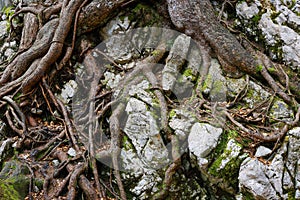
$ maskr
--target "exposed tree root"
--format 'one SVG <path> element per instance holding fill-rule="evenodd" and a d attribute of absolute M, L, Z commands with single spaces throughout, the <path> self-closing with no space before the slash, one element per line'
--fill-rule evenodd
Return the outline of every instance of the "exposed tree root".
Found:
<path fill-rule="evenodd" d="M 18 141 L 17 148 L 27 148 L 31 147 L 30 156 L 33 160 L 30 164 L 38 166 L 38 170 L 33 167 L 31 173 L 38 171 L 44 176 L 45 180 L 43 187 L 44 199 L 54 199 L 59 198 L 76 199 L 77 192 L 83 192 L 86 199 L 108 199 L 107 193 L 123 200 L 127 199 L 126 190 L 121 179 L 119 158 L 121 149 L 122 128 L 120 119 L 124 112 L 130 87 L 146 78 L 151 85 L 160 106 L 161 126 L 163 131 L 171 142 L 173 163 L 166 169 L 162 190 L 155 195 L 152 199 L 163 199 L 167 198 L 173 178 L 181 164 L 178 138 L 173 135 L 168 125 L 168 104 L 171 100 L 167 101 L 155 73 L 155 64 L 162 60 L 166 53 L 166 45 L 163 37 L 155 53 L 136 63 L 136 67 L 131 71 L 127 72 L 120 84 L 121 93 L 118 98 L 109 102 L 104 99 L 114 92 L 99 93 L 101 87 L 98 81 L 103 75 L 105 68 L 93 58 L 92 53 L 97 52 L 115 65 L 116 70 L 121 70 L 118 65 L 99 50 L 82 50 L 80 57 L 85 57 L 86 76 L 91 88 L 90 93 L 86 94 L 87 104 L 82 107 L 82 116 L 75 116 L 88 131 L 88 135 L 84 134 L 75 124 L 63 102 L 54 95 L 55 91 L 50 87 L 54 76 L 68 64 L 76 49 L 76 39 L 106 23 L 114 15 L 115 11 L 131 4 L 134 0 L 99 1 L 77 0 L 64 0 L 52 5 L 37 4 L 24 7 L 20 6 L 11 19 L 25 12 L 24 25 L 19 50 L 0 75 L 0 108 L 3 112 L 7 123 L 20 140 L 16 139 L 11 141 Z M 224 71 L 240 77 L 241 72 L 258 79 L 266 81 L 272 90 L 286 102 L 294 108 L 295 118 L 292 122 L 284 124 L 280 131 L 261 125 L 270 134 L 264 134 L 260 131 L 249 128 L 242 120 L 251 123 L 260 123 L 261 119 L 249 120 L 245 117 L 231 111 L 224 110 L 220 111 L 239 131 L 241 135 L 262 142 L 279 142 L 291 128 L 299 124 L 300 109 L 296 99 L 300 99 L 299 77 L 286 67 L 273 63 L 266 55 L 254 50 L 247 42 L 240 43 L 226 28 L 221 25 L 209 0 L 192 1 L 188 0 L 167 0 L 169 14 L 173 23 L 178 30 L 195 39 L 201 51 L 202 65 L 196 89 L 196 96 L 200 98 L 194 101 L 193 109 L 205 108 L 200 111 L 218 119 L 206 110 L 215 110 L 203 96 L 201 88 L 210 67 L 212 54 L 215 53 L 223 67 Z M 21 105 L 24 98 L 32 99 L 29 94 L 36 94 L 39 90 L 39 85 L 47 110 L 43 111 L 51 114 L 57 121 L 54 128 L 33 118 L 25 108 Z M 116 194 L 113 189 L 102 180 L 99 173 L 99 166 L 95 158 L 100 159 L 104 158 L 111 159 L 118 188 L 120 194 Z M 96 143 L 95 134 L 102 131 L 102 122 L 109 113 L 109 128 L 110 140 Z M 61 163 L 57 166 L 50 166 L 46 171 L 39 166 L 49 158 L 57 158 Z M 228 107 L 233 107 L 248 91 L 248 83 Z M 75 158 L 69 158 L 64 149 L 67 145 L 75 148 L 76 154 Z M 77 139 L 80 134 L 88 141 L 88 149 L 84 148 Z M 23 97 L 18 104 L 14 97 L 23 92 Z M 91 166 L 92 175 L 85 176 Z M 161 6 L 162 12 L 167 13 L 167 8 Z M 59 188 L 54 185 L 57 181 L 61 182 Z M 222 6 L 222 13 L 225 3 L 233 2 L 226 0 Z M 83 154 L 89 154 L 88 159 L 84 158 Z M 59 113 L 63 117 L 58 117 L 53 113 Z M 258 108 L 255 108 L 247 114 L 249 115 Z M 69 174 L 62 176 L 63 170 Z M 204 121 L 203 116 L 196 115 Z M 269 103 L 266 113 L 272 104 Z M 237 116 L 243 119 L 237 121 Z M 12 32 L 15 28 L 11 24 Z M 107 112 L 112 108 L 112 113 Z"/>

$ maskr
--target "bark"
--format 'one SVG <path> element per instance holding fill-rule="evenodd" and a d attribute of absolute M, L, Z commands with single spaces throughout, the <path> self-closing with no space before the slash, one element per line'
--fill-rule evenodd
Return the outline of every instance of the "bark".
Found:
<path fill-rule="evenodd" d="M 117 198 L 126 199 L 126 188 L 123 184 L 119 169 L 119 157 L 122 145 L 122 130 L 119 118 L 126 106 L 124 102 L 108 102 L 102 99 L 103 108 L 96 119 L 104 123 L 109 119 L 108 127 L 110 139 L 105 149 L 95 149 L 94 143 L 94 125 L 92 121 L 94 117 L 94 104 L 82 105 L 81 109 L 88 112 L 85 123 L 89 130 L 89 135 L 87 139 L 90 145 L 88 149 L 81 148 L 77 137 L 81 131 L 76 128 L 67 107 L 54 94 L 53 85 L 58 84 L 53 79 L 60 76 L 58 72 L 65 69 L 75 52 L 81 51 L 79 58 L 84 58 L 88 79 L 93 79 L 91 85 L 93 89 L 87 95 L 87 102 L 91 101 L 96 95 L 101 96 L 103 91 L 99 91 L 98 79 L 103 76 L 105 70 L 104 63 L 100 63 L 93 57 L 92 44 L 85 45 L 86 49 L 79 49 L 75 44 L 76 40 L 85 36 L 103 25 L 120 10 L 135 2 L 134 0 L 99 1 L 75 0 L 63 0 L 50 7 L 42 5 L 24 7 L 15 14 L 25 13 L 20 49 L 15 58 L 7 65 L 0 78 L 0 97 L 4 102 L 0 101 L 0 108 L 4 110 L 7 122 L 14 132 L 19 133 L 21 147 L 25 139 L 31 142 L 32 146 L 44 144 L 35 149 L 39 153 L 49 149 L 55 153 L 44 154 L 43 159 L 49 156 L 57 157 L 64 165 L 59 167 L 59 171 L 65 168 L 69 175 L 64 177 L 64 183 L 55 194 L 60 195 L 66 189 L 65 195 L 69 199 L 75 199 L 78 185 L 88 199 L 102 199 L 108 191 Z M 209 0 L 169 0 L 158 3 L 152 1 L 165 19 L 167 26 L 172 24 L 181 32 L 193 38 L 199 46 L 201 52 L 203 69 L 200 74 L 207 74 L 210 64 L 211 57 L 215 55 L 223 65 L 223 69 L 228 73 L 238 75 L 242 72 L 262 81 L 267 81 L 269 87 L 288 103 L 297 105 L 295 98 L 300 100 L 300 82 L 296 73 L 284 66 L 273 63 L 267 56 L 255 50 L 244 41 L 240 41 L 227 29 L 221 25 Z M 159 85 L 158 79 L 153 72 L 153 66 L 148 63 L 158 63 L 165 59 L 165 46 L 159 46 L 156 51 L 157 55 L 151 55 L 136 64 L 136 68 L 130 71 L 123 70 L 127 77 L 123 79 L 123 98 L 129 91 L 129 86 L 141 80 L 135 77 L 142 72 L 155 90 L 153 93 L 156 97 L 161 108 L 162 132 L 167 134 L 166 138 L 172 142 L 172 157 L 174 161 L 166 170 L 163 189 L 155 195 L 153 199 L 165 199 L 172 185 L 172 177 L 180 167 L 181 163 L 178 138 L 173 135 L 168 125 L 168 111 L 172 100 L 166 101 L 166 95 Z M 55 116 L 64 130 L 59 133 L 52 131 L 54 138 L 41 141 L 33 134 L 41 134 L 43 125 L 39 127 L 38 133 L 34 132 L 27 124 L 26 114 L 32 105 L 39 105 L 39 101 L 48 109 L 47 114 L 54 116 L 54 110 L 60 113 L 60 117 Z M 296 116 L 295 120 L 284 125 L 281 131 L 269 136 L 264 136 L 260 133 L 250 130 L 235 119 L 231 113 L 224 111 L 224 113 L 233 125 L 250 137 L 265 142 L 276 142 L 281 140 L 290 128 L 297 125 L 299 121 L 300 111 L 295 105 Z M 98 172 L 99 168 L 94 158 L 99 157 L 111 158 L 114 169 L 114 175 L 120 196 L 114 193 L 114 189 L 102 181 Z M 64 137 L 79 155 L 72 160 L 59 147 L 63 142 Z M 200 91 L 195 95 L 201 99 L 200 108 L 211 109 L 211 105 L 206 101 Z M 44 185 L 45 189 L 50 187 L 51 179 L 55 179 L 54 175 L 49 172 Z M 23 108 L 21 105 L 24 98 L 30 99 L 31 106 Z M 16 95 L 21 89 L 25 97 L 15 100 Z M 197 87 L 200 88 L 205 76 L 202 76 Z M 85 175 L 92 167 L 93 175 Z M 272 67 L 277 69 L 271 73 L 267 70 Z M 38 94 L 42 95 L 45 99 L 39 100 Z M 116 107 L 109 114 L 109 107 Z M 38 124 L 39 119 L 29 124 Z M 55 78 L 48 78 L 50 71 L 54 72 L 50 76 Z M 5 108 L 6 102 L 10 105 L 9 109 Z M 85 153 L 92 157 L 87 159 Z M 26 92 L 32 94 L 26 97 Z M 95 183 L 92 178 L 98 179 Z M 56 197 L 50 194 L 49 198 Z M 30 115 L 30 121 L 34 119 Z M 21 101 L 19 106 L 17 100 Z M 92 163 L 91 167 L 87 163 Z M 292 94 L 288 93 L 290 89 Z M 45 194 L 47 198 L 47 189 Z"/>

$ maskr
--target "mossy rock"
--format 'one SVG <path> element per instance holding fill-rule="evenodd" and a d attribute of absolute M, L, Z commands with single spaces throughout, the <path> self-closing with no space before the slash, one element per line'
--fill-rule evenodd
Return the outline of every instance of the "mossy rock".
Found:
<path fill-rule="evenodd" d="M 0 173 L 0 200 L 17 200 L 24 199 L 28 193 L 29 184 L 30 182 L 30 178 L 26 176 L 29 174 L 29 169 L 24 165 L 18 161 L 13 160 L 11 161 L 5 162 L 2 170 Z"/>

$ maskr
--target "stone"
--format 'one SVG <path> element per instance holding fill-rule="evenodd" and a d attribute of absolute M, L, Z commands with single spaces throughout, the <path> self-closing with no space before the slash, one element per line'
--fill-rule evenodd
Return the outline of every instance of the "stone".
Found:
<path fill-rule="evenodd" d="M 250 19 L 252 18 L 259 13 L 259 10 L 256 4 L 254 3 L 252 3 L 249 7 L 246 2 L 247 1 L 242 1 L 244 2 L 239 3 L 236 5 L 236 9 L 237 15 L 244 18 L 245 19 Z"/>
<path fill-rule="evenodd" d="M 226 147 L 224 151 L 220 157 L 222 158 L 219 168 L 217 170 L 223 169 L 229 162 L 236 159 L 239 155 L 242 149 L 242 146 L 235 141 L 234 139 L 230 139 L 228 142 Z"/>
<path fill-rule="evenodd" d="M 55 159 L 52 161 L 52 162 L 55 167 L 58 167 L 60 163 L 59 160 Z"/>
<path fill-rule="evenodd" d="M 120 74 L 115 75 L 114 73 L 108 71 L 104 73 L 104 75 L 105 79 L 101 81 L 103 82 L 102 83 L 106 85 L 107 88 L 113 89 L 119 86 L 119 82 L 120 82 L 122 78 Z"/>
<path fill-rule="evenodd" d="M 8 32 L 7 27 L 7 21 L 0 21 L 0 42 L 3 42 L 3 39 L 7 36 Z"/>
<path fill-rule="evenodd" d="M 263 157 L 269 155 L 272 151 L 272 150 L 268 148 L 263 146 L 259 146 L 256 151 L 255 156 L 256 157 Z"/>
<path fill-rule="evenodd" d="M 268 12 L 263 14 L 259 23 L 259 27 L 264 35 L 265 41 L 269 46 L 274 47 L 274 46 L 282 44 L 278 49 L 278 51 L 283 50 L 276 56 L 282 56 L 284 61 L 288 64 L 289 64 L 294 68 L 296 68 L 300 63 L 300 58 L 298 54 L 298 53 L 300 49 L 300 37 L 298 33 L 296 31 L 289 27 L 274 23 L 271 18 L 271 14 L 272 13 Z"/>
<path fill-rule="evenodd" d="M 240 167 L 239 175 L 238 180 L 239 178 L 239 185 L 240 191 L 246 191 L 252 195 L 256 199 L 280 199 L 276 193 L 276 191 L 271 184 L 269 179 L 265 173 L 265 166 L 261 162 L 256 159 L 248 158 L 246 158 L 243 162 Z"/>
<path fill-rule="evenodd" d="M 247 83 L 244 77 L 242 78 L 237 78 L 239 79 L 231 78 L 226 78 L 227 95 L 232 98 L 235 98 L 237 94 L 239 94 L 244 88 Z"/>
<path fill-rule="evenodd" d="M 67 153 L 69 156 L 73 157 L 77 156 L 75 155 L 77 154 L 75 149 L 71 147 L 71 149 L 70 147 Z"/>
<path fill-rule="evenodd" d="M 188 137 L 188 146 L 189 150 L 192 155 L 196 156 L 197 161 L 200 168 L 208 163 L 207 159 L 204 157 L 208 156 L 211 151 L 217 146 L 219 138 L 221 135 L 223 130 L 221 128 L 217 128 L 209 124 L 201 123 L 195 123 L 192 127 L 190 133 Z"/>
<path fill-rule="evenodd" d="M 293 112 L 285 102 L 281 100 L 276 100 L 270 110 L 270 115 L 269 115 L 272 121 L 272 118 L 277 120 L 281 120 L 286 122 L 293 121 L 294 116 Z"/>
<path fill-rule="evenodd" d="M 131 184 L 130 189 L 131 192 L 138 196 L 138 199 L 149 199 L 149 193 L 152 194 L 158 191 L 158 187 L 162 180 L 157 171 L 150 167 L 146 164 L 145 163 L 142 158 L 138 156 L 136 152 L 132 149 L 123 149 L 125 148 L 121 149 L 120 158 L 122 161 L 122 166 L 121 171 L 122 179 L 126 181 L 128 180 Z M 131 181 L 134 180 L 136 181 Z"/>
<path fill-rule="evenodd" d="M 285 168 L 284 172 L 283 181 L 282 179 L 283 185 L 283 189 L 287 191 L 289 191 L 293 190 L 294 187 L 292 179 L 290 175 Z"/>
<path fill-rule="evenodd" d="M 270 182 L 275 191 L 281 196 L 283 196 L 282 182 L 284 170 L 284 166 L 283 157 L 281 154 L 276 154 L 274 158 L 269 166 L 265 166 L 265 173 L 269 179 Z"/>
<path fill-rule="evenodd" d="M 300 161 L 299 157 L 300 151 L 300 127 L 296 127 L 288 132 L 288 140 L 286 161 L 285 165 L 291 177 L 291 178 L 295 184 L 294 187 L 296 191 L 295 195 L 295 199 L 299 199 L 300 197 Z"/>
<path fill-rule="evenodd" d="M 187 55 L 189 50 L 191 38 L 185 35 L 179 35 L 175 40 L 173 45 L 168 56 L 166 60 L 166 64 L 162 72 L 162 86 L 163 90 L 170 91 L 172 91 L 173 87 L 175 84 L 177 80 L 177 75 L 181 68 L 187 58 Z"/>
<path fill-rule="evenodd" d="M 190 129 L 195 121 L 195 119 L 192 115 L 192 114 L 183 110 L 179 109 L 175 109 L 170 112 L 172 116 L 170 116 L 169 125 L 174 131 L 176 135 L 177 137 L 178 135 L 179 140 L 185 140 L 187 136 L 189 133 Z"/>
<path fill-rule="evenodd" d="M 226 101 L 226 96 L 227 92 L 226 81 L 225 77 L 222 74 L 222 70 L 220 64 L 217 59 L 212 59 L 211 62 L 211 66 L 210 66 L 208 74 L 206 80 L 205 80 L 203 85 L 202 90 L 204 94 L 209 95 L 211 101 L 214 102 L 222 102 Z"/>
<path fill-rule="evenodd" d="M 249 108 L 253 108 L 256 105 L 269 98 L 272 95 L 269 92 L 264 89 L 263 88 L 263 87 L 252 81 L 249 81 L 249 85 L 248 94 L 242 99 L 248 104 Z"/>
<path fill-rule="evenodd" d="M 150 166 L 153 168 L 159 168 L 165 165 L 169 162 L 168 155 L 168 151 L 161 138 L 159 132 L 159 128 L 156 120 L 153 116 L 152 111 L 148 110 L 146 104 L 142 101 L 134 98 L 130 98 L 125 109 L 128 115 L 126 123 L 124 129 L 124 131 L 131 141 L 133 145 L 136 150 L 139 157 Z"/>
<path fill-rule="evenodd" d="M 12 48 L 7 48 L 4 53 L 4 55 L 7 59 L 11 59 L 13 56 L 15 52 Z"/>
<path fill-rule="evenodd" d="M 127 63 L 132 60 L 134 48 L 130 42 L 130 38 L 127 38 L 127 35 L 123 35 L 119 34 L 117 35 L 113 35 L 106 40 L 105 41 L 106 48 L 105 50 L 101 50 L 105 52 L 106 56 L 110 57 L 113 61 L 119 64 L 123 64 Z"/>
<path fill-rule="evenodd" d="M 114 35 L 122 33 L 124 33 L 124 30 L 128 30 L 130 27 L 131 22 L 129 20 L 127 16 L 122 20 L 118 17 L 117 17 L 109 22 L 106 26 L 102 28 L 100 32 L 101 36 L 105 39 L 107 39 Z"/>
<path fill-rule="evenodd" d="M 147 191 L 153 191 L 152 194 L 155 192 L 159 191 L 158 184 L 159 183 L 163 180 L 162 179 L 158 174 L 151 172 L 152 173 L 145 173 L 140 180 L 133 189 L 130 189 L 131 192 L 135 193 L 140 198 L 137 198 L 142 200 L 146 199 L 149 199 L 149 194 L 147 194 Z"/>
<path fill-rule="evenodd" d="M 298 69 L 300 60 L 300 57 L 298 53 L 300 49 L 300 37 L 299 33 L 300 23 L 300 15 L 299 17 L 300 6 L 298 1 L 286 0 L 272 0 L 268 5 L 260 3 L 262 1 L 254 1 L 250 2 L 242 1 L 236 5 L 236 12 L 238 17 L 237 24 L 248 34 L 252 35 L 256 41 L 265 43 L 270 55 L 271 59 L 282 60 L 293 69 Z"/>
<path fill-rule="evenodd" d="M 73 80 L 71 80 L 64 85 L 62 90 L 60 96 L 63 101 L 63 102 L 68 103 L 69 103 L 72 98 L 73 97 L 75 93 L 77 88 L 77 83 Z"/>
<path fill-rule="evenodd" d="M 146 80 L 144 80 L 139 83 L 138 84 L 129 86 L 130 87 L 129 94 L 132 97 L 136 97 L 149 105 L 153 105 L 153 99 L 157 98 L 150 92 L 145 91 L 149 89 L 150 89 L 150 83 Z"/>
<path fill-rule="evenodd" d="M 26 165 L 18 161 L 14 160 L 6 162 L 5 162 L 3 167 L 0 173 L 0 199 L 24 199 L 28 193 L 30 178 L 26 176 L 30 174 L 29 170 Z"/>
<path fill-rule="evenodd" d="M 256 158 L 255 159 L 247 158 L 241 165 L 239 175 L 239 185 L 240 191 L 250 193 L 254 198 L 271 199 L 299 199 L 300 173 L 299 174 L 300 164 L 299 158 L 300 148 L 300 127 L 296 127 L 289 131 L 280 149 L 279 148 L 271 161 L 268 165 L 263 163 Z M 294 197 L 290 196 L 295 193 Z M 268 150 L 269 152 L 272 150 Z"/>
<path fill-rule="evenodd" d="M 5 140 L 0 142 L 0 165 L 4 159 L 5 160 L 6 157 L 9 152 L 10 152 L 12 143 L 13 142 L 11 138 L 9 138 Z"/>

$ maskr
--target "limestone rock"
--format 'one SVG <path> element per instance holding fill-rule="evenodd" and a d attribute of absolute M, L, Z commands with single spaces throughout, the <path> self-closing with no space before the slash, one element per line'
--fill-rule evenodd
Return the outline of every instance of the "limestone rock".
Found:
<path fill-rule="evenodd" d="M 3 168 L 0 173 L 0 199 L 24 199 L 25 197 L 28 193 L 30 178 L 25 176 L 29 174 L 29 169 L 23 164 L 18 161 L 12 160 L 14 161 L 9 161 L 4 164 Z"/>
<path fill-rule="evenodd" d="M 240 168 L 239 177 L 238 176 L 239 182 L 239 186 L 241 191 L 245 190 L 253 195 L 255 199 L 281 199 L 277 196 L 276 191 L 270 182 L 269 179 L 265 173 L 265 166 L 259 161 L 256 159 L 249 158 L 245 159 Z"/>
<path fill-rule="evenodd" d="M 196 156 L 199 167 L 200 167 L 208 163 L 208 162 L 205 157 L 217 146 L 220 135 L 221 136 L 223 129 L 214 127 L 209 124 L 197 123 L 196 123 L 192 126 L 188 140 L 188 146 L 190 153 Z"/>
<path fill-rule="evenodd" d="M 163 73 L 162 80 L 162 86 L 163 90 L 167 90 L 168 91 L 173 89 L 173 87 L 177 80 L 177 76 L 178 72 L 184 63 L 187 58 L 187 54 L 189 50 L 191 38 L 187 36 L 183 35 L 179 35 L 174 42 L 174 43 L 170 51 L 169 55 L 167 59 L 167 62 L 162 72 Z"/>
<path fill-rule="evenodd" d="M 272 151 L 272 150 L 268 148 L 263 146 L 259 146 L 256 151 L 255 156 L 256 157 L 263 157 L 269 155 Z"/>

